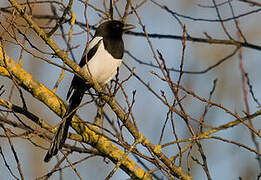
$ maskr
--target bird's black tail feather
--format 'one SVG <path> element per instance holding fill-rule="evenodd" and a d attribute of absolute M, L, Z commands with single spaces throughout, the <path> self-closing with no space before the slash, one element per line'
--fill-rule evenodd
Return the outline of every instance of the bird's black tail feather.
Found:
<path fill-rule="evenodd" d="M 53 155 L 54 157 L 62 147 L 64 144 L 67 137 L 69 127 L 71 124 L 72 119 L 75 113 L 76 113 L 76 109 L 80 104 L 84 94 L 85 90 L 86 89 L 80 88 L 76 88 L 78 89 L 75 89 L 70 99 L 68 108 L 67 109 L 66 113 L 63 118 L 63 122 L 59 125 L 58 129 L 53 139 L 49 149 L 44 159 L 45 162 L 49 162 Z"/>

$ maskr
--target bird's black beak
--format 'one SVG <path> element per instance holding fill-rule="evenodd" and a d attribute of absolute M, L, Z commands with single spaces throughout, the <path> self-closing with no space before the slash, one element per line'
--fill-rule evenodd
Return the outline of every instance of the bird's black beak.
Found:
<path fill-rule="evenodd" d="M 137 27 L 131 24 L 124 24 L 124 27 L 122 29 L 124 32 L 135 28 Z"/>

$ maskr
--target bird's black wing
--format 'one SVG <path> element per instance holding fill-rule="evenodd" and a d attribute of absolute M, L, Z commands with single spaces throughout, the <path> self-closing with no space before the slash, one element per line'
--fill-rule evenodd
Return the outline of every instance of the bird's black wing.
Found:
<path fill-rule="evenodd" d="M 78 88 L 83 88 L 83 86 L 85 83 L 85 81 L 83 79 L 76 75 L 74 75 L 74 77 L 72 81 L 69 89 L 67 95 L 66 100 L 68 100 L 70 96 L 73 91 L 74 90 Z M 87 56 L 87 61 L 90 61 L 93 56 L 94 56 L 97 51 L 99 46 L 100 46 L 101 40 L 101 39 L 88 51 Z M 79 65 L 82 68 L 85 64 L 86 66 L 86 50 L 85 50 L 80 62 Z M 91 41 L 89 46 L 91 46 L 93 41 Z"/>
<path fill-rule="evenodd" d="M 58 128 L 50 147 L 44 159 L 45 162 L 48 162 L 52 157 L 53 156 L 57 154 L 59 149 L 61 149 L 67 137 L 69 126 L 71 125 L 71 121 L 73 117 L 76 112 L 76 108 L 80 105 L 81 101 L 86 90 L 90 88 L 91 86 L 85 84 L 85 80 L 76 75 L 75 74 L 67 94 L 67 100 L 70 96 L 69 105 L 65 114 L 63 117 L 63 121 Z M 90 49 L 87 54 L 87 60 L 90 61 L 97 51 L 102 39 L 98 40 L 100 41 L 95 41 L 96 44 L 92 44 L 92 43 L 95 38 L 90 42 Z M 85 51 L 79 65 L 82 68 L 86 63 L 86 55 Z M 71 97 L 71 95 L 72 91 L 73 93 Z"/>

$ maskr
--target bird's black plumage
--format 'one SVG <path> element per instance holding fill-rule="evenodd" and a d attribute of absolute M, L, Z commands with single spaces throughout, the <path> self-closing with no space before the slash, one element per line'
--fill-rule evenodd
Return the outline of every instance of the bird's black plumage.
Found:
<path fill-rule="evenodd" d="M 105 84 L 113 78 L 117 71 L 121 63 L 123 55 L 124 49 L 124 44 L 122 39 L 122 35 L 124 31 L 134 28 L 136 26 L 123 24 L 122 22 L 114 20 L 103 23 L 98 27 L 92 40 L 89 45 L 88 50 L 85 49 L 85 51 L 79 65 L 82 68 L 90 75 L 96 79 L 98 83 Z M 86 90 L 92 87 L 91 85 L 86 85 L 84 80 L 78 76 L 75 75 L 71 83 L 71 85 L 67 94 L 67 99 L 69 99 L 69 105 L 67 109 L 66 113 L 63 118 L 63 122 L 60 124 L 48 151 L 44 159 L 45 162 L 48 162 L 51 158 L 53 156 L 57 154 L 59 149 L 61 149 L 67 137 L 69 126 L 71 125 L 71 121 L 73 117 L 76 112 L 76 108 L 80 105 L 81 101 Z M 86 50 L 87 52 L 87 61 L 86 58 Z"/>

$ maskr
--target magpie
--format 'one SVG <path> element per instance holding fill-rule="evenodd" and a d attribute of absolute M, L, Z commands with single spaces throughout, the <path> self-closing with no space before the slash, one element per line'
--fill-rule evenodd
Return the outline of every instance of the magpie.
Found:
<path fill-rule="evenodd" d="M 125 24 L 120 21 L 115 20 L 111 20 L 105 22 L 98 26 L 98 27 L 93 38 L 89 44 L 87 50 L 85 49 L 81 60 L 79 65 L 87 74 L 95 79 L 99 84 L 104 85 L 107 83 L 116 75 L 117 71 L 121 64 L 124 51 L 124 43 L 122 39 L 122 36 L 125 31 L 135 28 L 135 25 Z M 77 108 L 80 104 L 84 94 L 86 90 L 90 89 L 92 86 L 85 83 L 85 80 L 75 74 L 74 76 L 67 94 L 67 101 L 69 98 L 69 105 L 65 114 L 63 117 L 63 122 L 59 126 L 57 131 L 53 139 L 49 149 L 44 159 L 45 162 L 49 162 L 52 157 L 57 154 L 64 144 L 67 137 L 68 131 L 70 125 Z"/>

